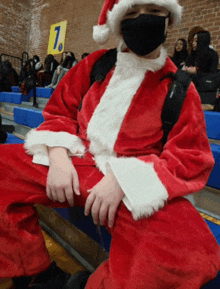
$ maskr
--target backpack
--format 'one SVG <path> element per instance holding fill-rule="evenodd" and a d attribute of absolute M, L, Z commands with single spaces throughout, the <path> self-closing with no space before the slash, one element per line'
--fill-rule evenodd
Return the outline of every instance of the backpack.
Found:
<path fill-rule="evenodd" d="M 171 78 L 172 82 L 165 100 L 161 116 L 162 120 L 163 128 L 163 146 L 167 141 L 168 136 L 178 119 L 181 111 L 182 106 L 186 96 L 191 80 L 190 75 L 186 72 L 182 70 L 178 70 L 174 75 L 174 73 L 170 73 L 161 80 L 162 82 L 166 78 Z M 94 65 L 90 76 L 91 86 L 95 81 L 100 82 L 104 80 L 108 72 L 112 69 L 116 62 L 117 58 L 117 48 L 108 50 L 103 56 L 102 55 L 99 59 Z M 81 102 L 80 109 L 82 105 Z"/>

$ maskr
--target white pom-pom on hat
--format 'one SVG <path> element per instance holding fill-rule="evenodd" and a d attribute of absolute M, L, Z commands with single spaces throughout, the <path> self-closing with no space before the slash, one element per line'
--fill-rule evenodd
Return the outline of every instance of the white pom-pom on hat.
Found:
<path fill-rule="evenodd" d="M 98 43 L 102 45 L 106 43 L 108 40 L 110 36 L 111 32 L 111 31 L 110 27 L 106 24 L 102 25 L 98 25 L 93 27 L 93 39 Z"/>
<path fill-rule="evenodd" d="M 171 13 L 172 25 L 175 26 L 181 22 L 182 12 L 183 8 L 179 5 L 178 0 L 105 0 L 101 13 L 99 18 L 98 25 L 93 27 L 93 38 L 97 43 L 101 44 L 105 44 L 109 38 L 111 33 L 112 33 L 120 38 L 119 31 L 120 33 L 120 24 L 121 20 L 129 9 L 134 5 L 152 4 L 164 7 Z"/>

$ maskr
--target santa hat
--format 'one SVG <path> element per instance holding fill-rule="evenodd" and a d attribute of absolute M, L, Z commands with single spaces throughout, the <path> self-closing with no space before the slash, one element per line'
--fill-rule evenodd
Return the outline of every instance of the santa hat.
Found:
<path fill-rule="evenodd" d="M 120 24 L 121 20 L 126 13 L 128 9 L 129 9 L 134 5 L 153 4 L 164 7 L 171 13 L 171 18 L 173 26 L 180 23 L 182 14 L 182 7 L 179 5 L 178 0 L 105 0 L 101 13 L 99 18 L 98 25 L 93 27 L 93 39 L 100 44 L 105 44 L 109 39 L 111 32 L 115 35 L 120 38 Z"/>

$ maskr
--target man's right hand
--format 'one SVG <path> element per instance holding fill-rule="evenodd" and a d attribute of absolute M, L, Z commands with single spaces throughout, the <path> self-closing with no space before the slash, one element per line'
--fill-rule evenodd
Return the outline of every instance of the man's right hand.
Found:
<path fill-rule="evenodd" d="M 47 182 L 46 191 L 48 198 L 55 202 L 58 201 L 62 203 L 66 201 L 68 202 L 70 206 L 74 206 L 74 192 L 76 195 L 80 195 L 78 174 L 77 173 L 74 166 L 69 158 L 67 153 L 67 149 L 59 147 L 55 147 L 53 148 L 49 148 L 49 153 L 50 165 L 48 174 L 47 178 Z"/>

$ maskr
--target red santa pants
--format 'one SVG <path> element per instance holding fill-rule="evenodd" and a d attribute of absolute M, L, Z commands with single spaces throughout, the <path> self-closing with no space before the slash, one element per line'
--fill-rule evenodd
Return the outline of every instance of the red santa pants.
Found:
<path fill-rule="evenodd" d="M 184 289 L 189 288 L 196 289 L 215 277 L 220 267 L 219 247 L 207 225 L 189 202 L 181 197 L 167 203 L 165 207 L 151 217 L 134 221 L 130 213 L 122 203 L 119 207 L 114 227 L 111 231 L 112 241 L 109 259 L 102 264 L 89 278 L 86 288 L 91 289 L 162 289 L 179 288 Z M 33 205 L 38 204 L 54 207 L 68 206 L 65 204 L 54 203 L 47 198 L 45 190 L 48 167 L 32 164 L 32 157 L 25 153 L 22 145 L 1 145 L 0 168 L 0 278 L 34 275 L 46 269 L 50 264 L 50 260 L 38 222 L 38 216 Z M 91 159 L 80 159 L 73 157 L 72 159 L 78 173 L 80 182 L 81 196 L 75 198 L 75 205 L 84 206 L 87 195 L 87 190 L 94 186 L 103 176 L 94 165 Z"/>

